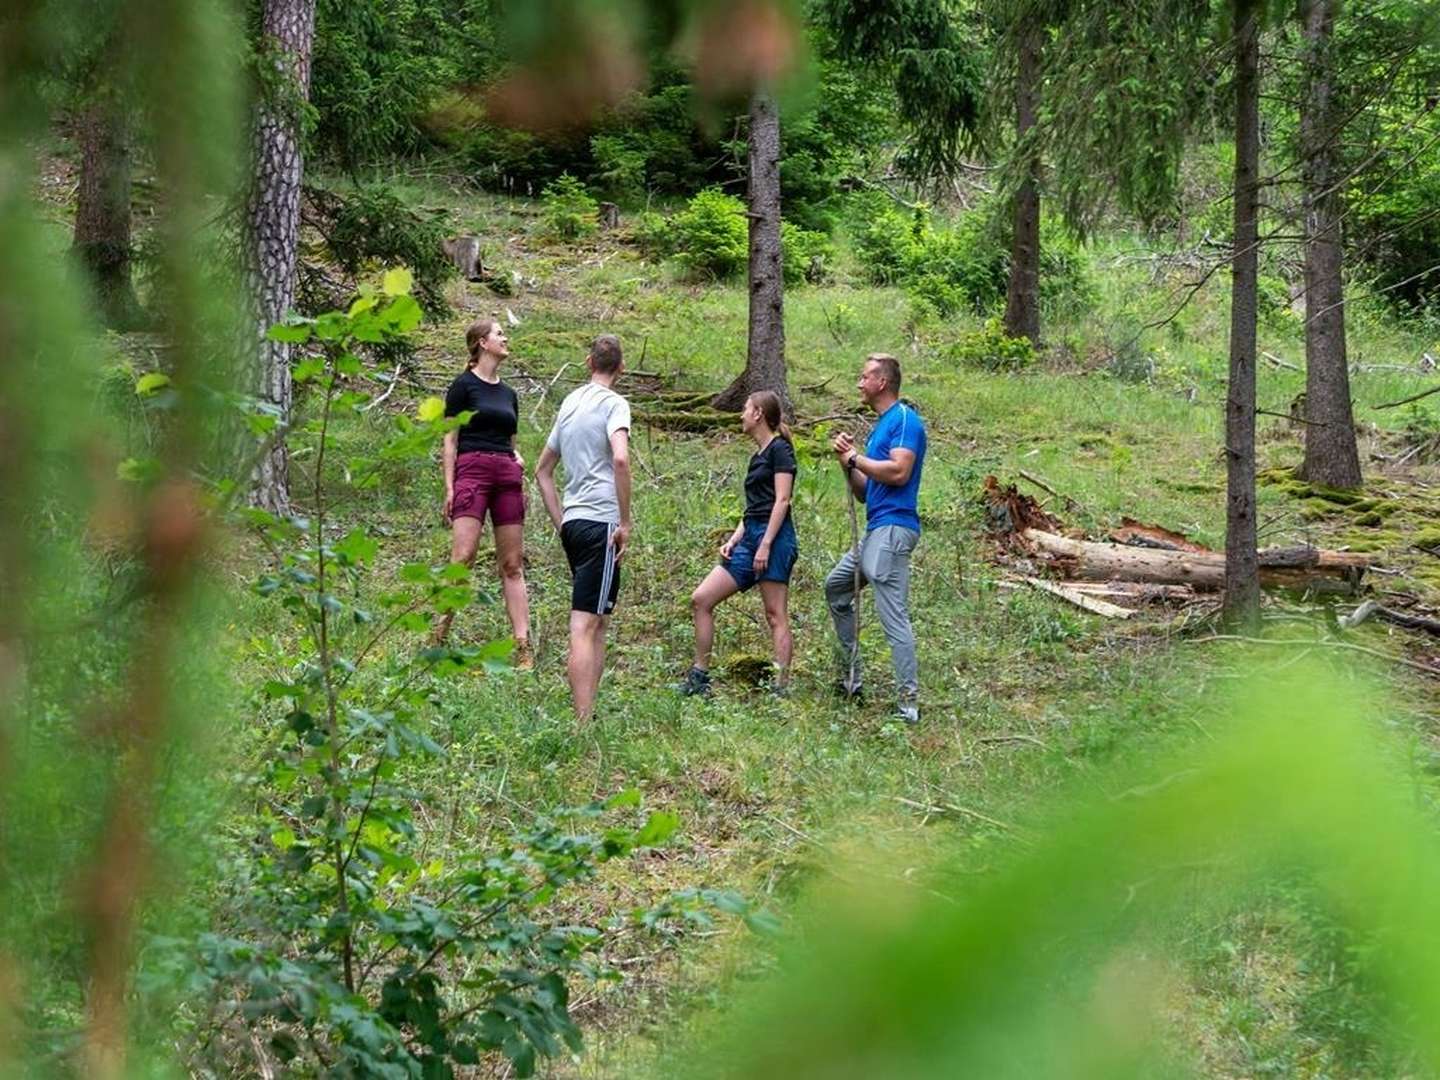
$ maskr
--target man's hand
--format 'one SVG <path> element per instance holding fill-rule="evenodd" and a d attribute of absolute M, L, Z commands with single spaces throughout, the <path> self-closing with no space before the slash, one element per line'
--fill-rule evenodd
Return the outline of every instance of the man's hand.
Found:
<path fill-rule="evenodd" d="M 615 549 L 615 558 L 617 563 L 621 560 L 627 547 L 631 529 L 631 524 L 622 523 L 616 527 L 611 537 L 611 544 Z"/>
<path fill-rule="evenodd" d="M 832 441 L 832 448 L 842 466 L 846 464 L 847 460 L 854 451 L 854 436 L 848 432 L 839 432 Z"/>
<path fill-rule="evenodd" d="M 763 574 L 767 568 L 769 563 L 771 550 L 770 544 L 766 542 L 762 542 L 756 549 L 753 559 L 753 568 L 757 576 Z"/>

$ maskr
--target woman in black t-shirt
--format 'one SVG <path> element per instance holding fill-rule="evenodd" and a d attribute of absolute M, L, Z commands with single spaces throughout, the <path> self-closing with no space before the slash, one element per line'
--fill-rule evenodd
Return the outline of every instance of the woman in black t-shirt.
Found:
<path fill-rule="evenodd" d="M 445 486 L 443 518 L 452 527 L 452 563 L 473 564 L 487 511 L 492 521 L 502 591 L 515 642 L 514 666 L 527 670 L 533 667 L 529 644 L 529 611 L 523 568 L 523 523 L 527 502 L 523 484 L 523 461 L 513 447 L 518 425 L 518 399 L 513 389 L 498 378 L 499 365 L 509 354 L 507 337 L 498 321 L 487 319 L 474 321 L 465 334 L 471 362 L 449 387 L 444 413 L 449 418 L 469 411 L 472 415 L 463 425 L 445 435 L 442 457 Z M 435 642 L 444 641 L 454 616 L 445 614 L 435 628 Z"/>
<path fill-rule="evenodd" d="M 751 457 L 745 479 L 745 510 L 741 521 L 720 549 L 721 561 L 692 593 L 691 601 L 695 632 L 694 663 L 680 688 L 683 694 L 710 694 L 710 677 L 708 671 L 714 635 L 713 611 L 720 602 L 758 582 L 775 652 L 778 671 L 773 686 L 777 693 L 786 694 L 793 646 L 788 614 L 788 584 L 799 551 L 789 508 L 798 466 L 788 427 L 783 423 L 780 397 L 771 391 L 756 391 L 747 400 L 742 413 L 742 430 L 754 440 L 759 450 Z"/>

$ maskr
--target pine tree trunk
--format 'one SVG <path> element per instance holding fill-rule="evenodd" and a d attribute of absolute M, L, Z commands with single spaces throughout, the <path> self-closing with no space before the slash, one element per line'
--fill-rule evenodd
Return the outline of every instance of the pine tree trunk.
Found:
<path fill-rule="evenodd" d="M 1024 178 L 1014 197 L 1011 260 L 1004 322 L 1006 333 L 1012 337 L 1024 337 L 1038 344 L 1040 334 L 1039 286 L 1040 262 L 1040 207 L 1038 154 L 1027 146 L 1027 136 L 1036 123 L 1040 88 L 1042 35 L 1038 25 L 1030 25 L 1025 31 L 1020 42 L 1016 80 L 1017 144 L 1026 156 Z"/>
<path fill-rule="evenodd" d="M 1236 118 L 1235 125 L 1234 217 L 1229 378 L 1226 408 L 1227 513 L 1224 618 L 1232 624 L 1251 625 L 1258 620 L 1260 595 L 1256 515 L 1256 454 L 1255 445 L 1259 168 L 1259 0 L 1232 0 L 1234 21 Z"/>
<path fill-rule="evenodd" d="M 277 100 L 262 100 L 258 106 L 254 134 L 254 169 L 248 209 L 249 247 L 249 274 L 257 350 L 255 393 L 280 416 L 281 434 L 257 466 L 252 484 L 255 504 L 276 513 L 289 512 L 288 450 L 282 434 L 292 415 L 291 346 L 266 340 L 266 329 L 283 319 L 293 304 L 295 292 L 300 200 L 303 164 L 297 103 L 308 99 L 316 0 L 265 0 L 262 21 L 262 45 L 290 90 Z"/>
<path fill-rule="evenodd" d="M 718 409 L 739 411 L 751 392 L 764 388 L 776 392 L 790 413 L 786 368 L 783 311 L 783 267 L 781 243 L 780 130 L 778 106 L 767 90 L 757 89 L 751 97 L 748 144 L 749 186 L 749 249 L 748 256 L 749 328 L 746 369 L 711 403 Z"/>
<path fill-rule="evenodd" d="M 121 330 L 136 328 L 144 323 L 144 315 L 134 291 L 131 270 L 131 167 L 128 123 L 124 103 L 106 78 L 107 64 L 102 58 L 97 84 L 93 87 L 78 116 L 77 131 L 81 154 L 73 249 L 93 286 L 104 325 Z M 106 58 L 114 52 L 108 45 L 102 55 Z"/>
<path fill-rule="evenodd" d="M 1304 167 L 1306 330 L 1305 453 L 1301 474 L 1310 482 L 1337 488 L 1358 488 L 1362 481 L 1349 386 L 1343 289 L 1342 196 L 1335 181 L 1338 138 L 1334 105 L 1330 47 L 1340 0 L 1307 0 L 1304 11 L 1304 32 L 1307 44 L 1308 88 L 1301 115 L 1301 150 Z"/>

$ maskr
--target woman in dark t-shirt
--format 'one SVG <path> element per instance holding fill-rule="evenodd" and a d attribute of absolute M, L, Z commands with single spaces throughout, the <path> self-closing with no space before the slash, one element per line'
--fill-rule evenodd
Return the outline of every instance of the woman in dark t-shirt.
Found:
<path fill-rule="evenodd" d="M 713 609 L 723 600 L 758 583 L 778 665 L 773 688 L 779 694 L 786 694 L 793 646 L 788 614 L 788 584 L 799 550 L 789 509 L 798 465 L 788 427 L 783 423 L 780 397 L 771 391 L 756 391 L 747 399 L 742 415 L 742 430 L 754 440 L 759 450 L 751 457 L 745 479 L 745 509 L 742 519 L 720 549 L 721 561 L 693 592 L 691 600 L 695 632 L 694 663 L 680 688 L 685 695 L 709 695 L 711 681 L 708 671 L 714 635 Z"/>
<path fill-rule="evenodd" d="M 465 335 L 471 363 L 452 383 L 446 395 L 445 417 L 452 417 L 468 411 L 472 414 L 462 426 L 445 434 L 442 457 L 445 486 L 443 518 L 452 527 L 452 563 L 473 564 L 487 511 L 491 517 L 503 596 L 516 644 L 513 659 L 516 667 L 527 670 L 534 667 L 528 640 L 529 622 L 528 601 L 523 573 L 523 523 L 527 502 L 523 484 L 523 461 L 513 447 L 518 425 L 518 399 L 513 389 L 498 378 L 499 365 L 509 354 L 507 337 L 498 321 L 487 319 L 472 322 Z M 448 634 L 453 615 L 444 615 L 436 627 L 434 639 L 439 644 Z"/>

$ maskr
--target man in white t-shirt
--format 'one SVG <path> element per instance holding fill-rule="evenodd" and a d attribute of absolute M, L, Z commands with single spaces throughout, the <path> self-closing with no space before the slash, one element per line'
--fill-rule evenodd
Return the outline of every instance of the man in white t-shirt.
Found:
<path fill-rule="evenodd" d="M 631 476 L 627 441 L 632 418 L 628 402 L 611 387 L 623 370 L 621 343 L 616 336 L 607 334 L 595 338 L 586 360 L 592 378 L 565 397 L 536 467 L 536 478 L 546 510 L 561 536 L 573 578 L 568 673 L 575 713 L 583 720 L 591 715 L 604 664 L 606 628 L 619 592 L 619 566 L 631 532 Z M 556 488 L 555 466 L 563 461 L 566 477 L 563 507 Z"/>

